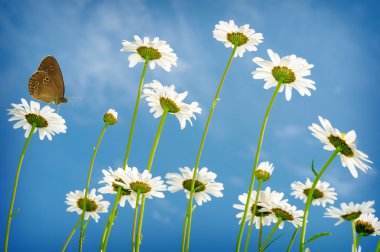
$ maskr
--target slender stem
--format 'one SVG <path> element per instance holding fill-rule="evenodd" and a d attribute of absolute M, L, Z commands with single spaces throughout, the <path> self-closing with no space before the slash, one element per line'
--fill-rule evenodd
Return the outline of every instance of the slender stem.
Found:
<path fill-rule="evenodd" d="M 338 147 L 332 154 L 326 162 L 321 170 L 317 175 L 308 193 L 307 201 L 306 201 L 304 213 L 303 218 L 301 233 L 299 248 L 299 252 L 303 252 L 304 247 L 304 243 L 306 231 L 306 227 L 309 209 L 311 205 L 313 198 L 313 194 L 316 186 L 321 177 L 326 170 L 329 165 L 334 159 L 338 154 L 340 152 L 340 148 Z"/>
<path fill-rule="evenodd" d="M 181 247 L 181 251 L 185 251 L 185 247 L 186 233 L 185 231 L 187 230 L 188 218 L 187 213 L 186 216 L 183 226 L 182 238 Z"/>
<path fill-rule="evenodd" d="M 17 190 L 18 182 L 21 170 L 22 165 L 26 150 L 34 132 L 36 128 L 37 127 L 33 124 L 29 134 L 23 147 L 20 157 L 16 173 L 16 176 L 14 182 L 11 200 L 8 216 L 6 228 L 5 238 L 4 245 L 4 252 L 8 252 L 8 244 L 10 231 L 11 221 L 13 217 L 13 209 Z"/>
<path fill-rule="evenodd" d="M 256 215 L 257 205 L 260 192 L 260 191 L 262 184 L 263 181 L 261 180 L 259 180 L 258 186 L 256 194 L 254 203 L 252 207 L 252 217 L 250 222 L 249 229 L 247 234 L 246 239 L 244 250 L 244 252 L 246 252 L 248 251 L 249 241 L 250 243 L 250 238 L 253 226 L 253 221 Z M 261 222 L 261 218 L 260 216 L 260 220 Z M 260 224 L 261 226 L 261 223 Z"/>
<path fill-rule="evenodd" d="M 356 220 L 351 220 L 352 228 L 353 245 L 353 252 L 357 252 L 357 247 L 356 236 L 355 221 Z"/>
<path fill-rule="evenodd" d="M 380 238 L 379 238 L 376 248 L 375 252 L 380 252 Z"/>
<path fill-rule="evenodd" d="M 150 154 L 146 170 L 151 171 L 152 166 L 155 155 L 160 137 L 161 135 L 164 123 L 168 114 L 169 113 L 167 109 L 165 109 L 162 116 L 159 124 L 158 127 Z M 141 201 L 141 206 L 139 216 L 138 228 L 136 241 L 135 242 L 136 252 L 138 252 L 140 247 L 141 241 L 141 234 L 143 218 L 144 214 L 145 202 L 145 197 L 143 194 Z"/>
<path fill-rule="evenodd" d="M 210 124 L 216 104 L 224 82 L 232 62 L 235 53 L 238 46 L 234 46 L 230 56 L 226 67 L 224 71 L 217 90 L 211 107 L 209 113 L 201 141 L 197 156 L 193 173 L 190 195 L 187 208 L 183 233 L 185 233 L 185 246 L 187 251 L 189 249 L 190 235 L 190 231 L 192 216 L 192 205 L 194 194 L 195 179 L 203 150 L 204 145 Z M 181 251 L 184 252 L 183 248 Z"/>
<path fill-rule="evenodd" d="M 297 227 L 294 232 L 289 243 L 288 248 L 287 246 L 287 251 L 285 252 L 290 252 L 291 247 L 292 247 L 294 241 L 299 229 L 299 227 Z"/>
<path fill-rule="evenodd" d="M 102 139 L 108 126 L 108 125 L 106 122 L 97 141 L 97 143 L 94 149 L 92 157 L 90 164 L 90 167 L 88 173 L 85 190 L 83 209 L 81 216 L 81 225 L 79 243 L 79 251 L 82 252 L 83 245 L 84 239 L 84 232 L 85 228 L 84 221 L 84 217 L 86 212 L 86 208 L 87 204 L 86 204 L 91 177 L 94 164 L 96 155 Z"/>
<path fill-rule="evenodd" d="M 141 94 L 143 86 L 144 80 L 146 73 L 149 61 L 150 60 L 146 60 L 144 64 L 144 65 L 141 77 L 140 79 L 138 91 L 136 99 L 135 104 L 133 115 L 130 128 L 128 140 L 126 150 L 124 159 L 123 164 L 123 169 L 126 170 L 128 160 L 130 152 L 133 135 L 139 106 L 141 97 Z"/>
<path fill-rule="evenodd" d="M 168 110 L 165 109 L 162 116 L 156 133 L 153 145 L 151 149 L 151 150 L 147 166 L 147 169 L 150 173 L 152 166 L 153 162 L 156 151 L 160 137 L 163 127 L 165 121 L 168 114 Z"/>
<path fill-rule="evenodd" d="M 137 235 L 135 243 L 136 245 L 135 252 L 139 252 L 141 241 L 142 240 L 141 236 L 141 232 L 143 220 L 144 209 L 145 205 L 145 196 L 143 193 L 141 201 L 142 200 L 140 211 L 138 225 Z"/>
<path fill-rule="evenodd" d="M 259 251 L 260 251 L 260 252 L 265 250 L 265 249 L 272 237 L 275 232 L 281 223 L 282 221 L 281 217 L 280 219 L 279 217 L 277 222 L 271 231 L 267 238 L 262 246 Z"/>
<path fill-rule="evenodd" d="M 127 145 L 124 159 L 123 164 L 123 169 L 126 170 L 129 156 L 131 147 L 132 140 L 137 116 L 141 95 L 142 90 L 145 76 L 147 71 L 149 60 L 146 60 L 144 64 L 143 70 L 141 76 L 137 95 L 132 119 L 130 128 L 129 133 Z M 107 245 L 109 236 L 113 225 L 115 215 L 117 210 L 117 206 L 121 197 L 121 189 L 120 187 L 113 203 L 113 207 L 111 212 L 109 215 L 107 223 L 103 231 L 102 239 L 101 244 L 101 249 L 105 249 Z"/>
<path fill-rule="evenodd" d="M 74 227 L 68 237 L 62 248 L 61 252 L 64 252 L 65 251 L 75 232 L 81 222 L 81 216 L 76 223 Z"/>
<path fill-rule="evenodd" d="M 262 242 L 263 226 L 263 218 L 264 217 L 260 216 L 260 226 L 259 233 L 258 246 L 258 250 L 260 249 Z"/>
<path fill-rule="evenodd" d="M 141 193 L 139 192 L 138 191 L 136 198 L 136 203 L 134 211 L 133 227 L 132 230 L 132 252 L 136 251 L 135 250 L 135 245 L 136 229 L 137 216 L 138 214 L 139 204 L 138 204 L 139 202 Z"/>
<path fill-rule="evenodd" d="M 357 240 L 356 241 L 355 248 L 357 248 L 359 244 L 362 237 L 363 237 L 363 233 L 359 233 L 358 236 Z M 377 250 L 375 251 L 377 252 Z"/>
<path fill-rule="evenodd" d="M 108 221 L 103 232 L 101 244 L 100 249 L 101 252 L 105 252 L 107 247 L 108 241 L 110 234 L 111 229 L 116 215 L 118 203 L 122 195 L 121 194 L 121 187 L 119 187 L 118 192 L 116 196 L 114 204 Z M 116 205 L 115 203 L 116 201 Z"/>
<path fill-rule="evenodd" d="M 262 145 L 265 131 L 268 119 L 272 106 L 280 88 L 282 84 L 280 81 L 277 85 L 268 105 L 262 124 L 256 151 L 254 163 L 252 168 L 252 172 L 248 194 L 244 212 L 240 226 L 235 252 L 240 252 L 240 248 L 243 234 L 245 225 L 244 224 L 246 220 L 248 210 L 249 206 L 249 200 L 251 196 L 252 190 L 254 186 L 255 177 L 255 173 L 258 163 L 260 155 Z"/>

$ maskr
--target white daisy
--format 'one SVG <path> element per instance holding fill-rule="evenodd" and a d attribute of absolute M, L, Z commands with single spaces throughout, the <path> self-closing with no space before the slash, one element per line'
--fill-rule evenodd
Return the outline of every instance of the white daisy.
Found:
<path fill-rule="evenodd" d="M 355 222 L 355 226 L 356 232 L 363 235 L 363 236 L 367 236 L 371 235 L 373 236 L 380 235 L 380 223 L 377 217 L 376 217 L 372 214 L 362 214 Z"/>
<path fill-rule="evenodd" d="M 154 114 L 152 115 L 156 118 L 160 117 L 163 113 L 165 109 L 170 113 L 175 115 L 179 121 L 182 129 L 184 129 L 187 121 L 192 125 L 191 117 L 192 118 L 196 119 L 195 113 L 201 114 L 201 109 L 196 101 L 191 103 L 192 104 L 187 104 L 183 102 L 188 93 L 187 91 L 182 93 L 176 93 L 174 85 L 168 86 L 163 86 L 158 80 L 153 80 L 153 82 L 148 84 L 144 85 L 143 93 L 143 97 L 145 97 L 150 107 L 150 112 Z"/>
<path fill-rule="evenodd" d="M 314 123 L 308 128 L 312 131 L 312 134 L 324 144 L 325 144 L 324 148 L 325 150 L 334 151 L 339 147 L 340 151 L 341 162 L 343 167 L 347 167 L 354 178 L 358 178 L 358 173 L 356 167 L 364 172 L 371 168 L 364 162 L 372 163 L 368 158 L 366 154 L 357 149 L 355 142 L 356 138 L 356 133 L 352 130 L 346 134 L 342 133 L 337 129 L 333 128 L 329 121 L 319 116 L 319 120 L 322 126 L 322 127 Z"/>
<path fill-rule="evenodd" d="M 168 45 L 166 41 L 160 40 L 157 36 L 151 41 L 147 36 L 142 39 L 136 35 L 134 36 L 135 42 L 130 42 L 126 40 L 122 41 L 123 48 L 120 50 L 123 52 L 133 52 L 128 59 L 130 63 L 128 67 L 133 67 L 139 62 L 144 62 L 148 59 L 151 70 L 155 68 L 156 63 L 160 66 L 165 70 L 169 72 L 172 66 L 176 66 L 177 59 L 178 59 L 172 48 Z"/>
<path fill-rule="evenodd" d="M 25 137 L 28 137 L 34 123 L 35 127 L 36 127 L 34 133 L 38 130 L 40 139 L 42 140 L 46 137 L 50 140 L 52 140 L 52 136 L 56 134 L 65 133 L 67 128 L 65 124 L 65 120 L 61 116 L 54 112 L 55 110 L 48 106 L 44 106 L 41 110 L 39 102 L 31 101 L 29 106 L 27 101 L 22 98 L 21 100 L 21 104 L 16 104 L 12 103 L 13 109 L 8 109 L 9 113 L 8 114 L 13 116 L 8 121 L 18 121 L 13 127 L 14 129 L 22 127 L 25 131 Z"/>
<path fill-rule="evenodd" d="M 274 169 L 274 168 L 273 164 L 267 161 L 265 162 L 261 162 L 258 166 L 255 172 L 255 175 L 258 180 L 266 181 L 269 180 L 270 177 Z"/>
<path fill-rule="evenodd" d="M 334 202 L 337 198 L 337 193 L 335 192 L 335 188 L 329 187 L 331 185 L 327 182 L 318 181 L 314 191 L 313 194 L 312 201 L 312 205 L 316 205 L 318 206 L 322 205 L 322 207 L 326 207 L 326 203 L 328 203 L 333 204 Z M 313 183 L 308 177 L 307 180 L 304 185 L 301 181 L 297 181 L 291 184 L 292 191 L 291 194 L 292 195 L 306 203 L 308 195 Z"/>
<path fill-rule="evenodd" d="M 122 182 L 114 182 L 122 187 L 127 190 L 131 190 L 132 195 L 136 195 L 139 192 L 145 196 L 145 197 L 150 199 L 154 197 L 164 198 L 163 191 L 167 191 L 166 186 L 160 177 L 156 177 L 152 178 L 152 174 L 148 170 L 144 170 L 143 173 L 139 173 L 137 167 L 127 167 L 126 172 L 121 174 Z"/>
<path fill-rule="evenodd" d="M 359 204 L 355 204 L 351 202 L 347 204 L 345 203 L 341 203 L 340 208 L 341 209 L 331 206 L 327 210 L 324 217 L 332 218 L 336 218 L 340 220 L 334 225 L 337 225 L 345 221 L 350 221 L 354 220 L 358 218 L 363 214 L 375 213 L 375 209 L 372 208 L 375 202 L 373 201 L 369 201 Z"/>
<path fill-rule="evenodd" d="M 258 44 L 263 42 L 263 36 L 261 33 L 257 33 L 252 29 L 250 29 L 248 24 L 239 27 L 235 24 L 233 20 L 228 21 L 230 22 L 220 21 L 219 20 L 219 24 L 216 24 L 213 33 L 214 38 L 219 41 L 223 42 L 226 48 L 237 46 L 237 49 L 234 56 L 235 58 L 238 54 L 242 58 L 245 51 L 256 51 Z"/>
<path fill-rule="evenodd" d="M 267 89 L 277 86 L 280 81 L 282 85 L 281 85 L 278 92 L 282 92 L 285 88 L 285 96 L 287 101 L 291 100 L 292 92 L 292 88 L 296 89 L 302 97 L 306 94 L 308 96 L 312 95 L 309 89 L 316 90 L 315 82 L 309 79 L 303 78 L 311 74 L 310 70 L 313 66 L 312 64 L 308 64 L 306 60 L 295 55 L 291 55 L 280 58 L 278 54 L 269 49 L 267 51 L 271 60 L 272 61 L 268 61 L 258 57 L 253 58 L 253 62 L 260 66 L 260 68 L 257 68 L 252 74 L 254 79 L 264 79 L 266 82 L 263 88 Z"/>
<path fill-rule="evenodd" d="M 284 225 L 284 221 L 290 222 L 291 223 L 296 227 L 300 227 L 302 224 L 302 220 L 304 213 L 302 210 L 297 210 L 295 206 L 290 205 L 287 201 L 288 200 L 283 200 L 281 201 L 275 201 L 267 202 L 262 205 L 264 207 L 259 211 L 266 212 L 271 212 L 274 216 L 274 222 L 277 222 L 281 217 L 281 222 L 279 226 L 280 229 L 282 229 Z"/>
<path fill-rule="evenodd" d="M 96 195 L 96 189 L 92 189 L 87 196 L 86 201 L 86 211 L 84 217 L 86 221 L 90 216 L 97 222 L 100 217 L 97 213 L 104 213 L 108 212 L 108 208 L 110 203 L 107 201 L 101 201 L 104 197 L 101 195 Z M 68 212 L 77 212 L 78 215 L 82 214 L 84 206 L 85 194 L 85 188 L 83 191 L 77 190 L 73 192 L 66 194 L 66 202 L 69 206 L 67 209 Z"/>
<path fill-rule="evenodd" d="M 256 226 L 256 230 L 260 228 L 260 217 L 262 217 L 262 222 L 263 226 L 267 226 L 271 225 L 271 223 L 275 221 L 274 215 L 270 212 L 263 212 L 259 211 L 266 205 L 273 201 L 281 201 L 284 195 L 283 193 L 279 193 L 275 191 L 271 191 L 270 187 L 267 187 L 264 191 L 260 191 L 259 194 L 258 201 L 255 214 L 253 214 L 255 200 L 257 191 L 252 191 L 251 196 L 249 202 L 250 209 L 247 213 L 246 221 L 252 220 L 252 216 L 254 216 L 253 222 Z M 242 219 L 247 201 L 248 196 L 246 192 L 238 197 L 239 201 L 243 204 L 234 204 L 233 207 L 243 211 L 237 214 L 236 217 Z M 239 224 L 242 221 L 240 220 Z"/>
<path fill-rule="evenodd" d="M 195 189 L 194 197 L 198 205 L 201 206 L 203 202 L 211 201 L 210 195 L 217 197 L 223 197 L 222 190 L 224 190 L 223 184 L 215 182 L 216 174 L 212 172 L 209 172 L 207 168 L 203 167 L 197 172 L 195 179 L 194 189 Z M 173 193 L 182 190 L 184 190 L 188 199 L 189 199 L 190 195 L 193 174 L 194 170 L 187 167 L 179 168 L 181 174 L 177 173 L 168 173 L 165 177 L 168 179 L 167 184 L 169 184 L 168 190 Z"/>
<path fill-rule="evenodd" d="M 115 183 L 123 183 L 123 179 L 126 175 L 126 171 L 121 168 L 116 169 L 114 172 L 110 166 L 107 172 L 107 170 L 101 170 L 104 175 L 104 176 L 103 180 L 98 183 L 105 183 L 106 185 L 97 190 L 100 191 L 98 192 L 105 194 L 117 194 L 117 193 L 120 187 L 121 189 L 121 195 L 122 195 L 119 201 L 120 206 L 124 208 L 127 199 L 132 208 L 134 208 L 136 204 L 136 195 L 131 193 L 131 189 L 126 189 Z"/>
<path fill-rule="evenodd" d="M 118 116 L 118 112 L 117 112 L 113 109 L 109 109 L 106 114 L 105 113 L 103 118 L 104 122 L 108 124 L 108 125 L 112 125 L 116 123 L 117 123 Z"/>

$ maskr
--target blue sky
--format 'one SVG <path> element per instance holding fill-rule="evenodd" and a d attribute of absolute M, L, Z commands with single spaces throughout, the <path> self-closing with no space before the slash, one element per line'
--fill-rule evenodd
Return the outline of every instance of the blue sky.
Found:
<path fill-rule="evenodd" d="M 159 37 L 169 43 L 179 58 L 178 66 L 169 73 L 157 68 L 146 75 L 146 82 L 156 79 L 167 85 L 174 83 L 179 91 L 189 90 L 188 101 L 197 100 L 204 111 L 193 125 L 181 131 L 175 116 L 168 117 L 161 137 L 152 171 L 155 176 L 163 176 L 168 172 L 174 172 L 181 166 L 193 166 L 208 110 L 231 50 L 211 37 L 214 26 L 219 20 L 233 20 L 240 25 L 247 24 L 264 35 L 264 43 L 260 45 L 257 52 L 246 53 L 243 58 L 234 59 L 212 121 L 201 164 L 218 174 L 217 182 L 224 182 L 224 198 L 215 199 L 196 210 L 193 217 L 191 251 L 233 251 L 239 227 L 232 204 L 237 203 L 237 196 L 247 190 L 260 124 L 272 91 L 264 90 L 262 80 L 253 80 L 250 73 L 256 68 L 251 59 L 256 56 L 267 58 L 266 50 L 270 48 L 281 55 L 296 54 L 314 65 L 311 78 L 316 82 L 317 90 L 309 97 L 302 97 L 294 93 L 291 102 L 286 102 L 283 93 L 278 96 L 271 113 L 263 146 L 261 160 L 269 160 L 275 164 L 275 171 L 268 185 L 275 190 L 284 192 L 291 202 L 299 208 L 303 207 L 302 202 L 290 196 L 290 183 L 297 180 L 303 181 L 312 176 L 309 167 L 312 159 L 321 167 L 330 154 L 322 149 L 322 145 L 306 129 L 320 114 L 342 131 L 356 130 L 358 137 L 357 144 L 374 162 L 373 169 L 355 180 L 337 159 L 324 175 L 324 179 L 332 184 L 339 194 L 336 205 L 342 202 L 376 200 L 375 208 L 379 209 L 379 174 L 377 167 L 380 157 L 378 153 L 379 127 L 378 113 L 379 97 L 378 70 L 380 66 L 379 5 L 376 1 L 307 1 L 303 0 L 273 1 L 82 1 L 0 1 L 0 95 L 1 145 L 0 196 L 3 202 L 0 212 L 0 237 L 4 236 L 7 211 L 15 172 L 24 139 L 22 130 L 13 130 L 6 111 L 12 102 L 18 103 L 21 97 L 30 98 L 27 89 L 27 81 L 43 57 L 49 54 L 54 55 L 60 63 L 66 86 L 66 95 L 72 101 L 61 106 L 60 113 L 67 121 L 68 133 L 56 136 L 51 143 L 33 138 L 24 160 L 15 208 L 22 211 L 13 219 L 9 251 L 56 251 L 60 249 L 79 216 L 74 213 L 66 213 L 65 193 L 84 187 L 93 147 L 103 125 L 102 116 L 110 107 L 119 111 L 119 123 L 108 129 L 99 150 L 92 179 L 92 187 L 100 188 L 97 183 L 102 179 L 101 169 L 121 166 L 139 77 L 142 69 L 141 64 L 132 69 L 128 68 L 128 55 L 119 51 L 123 39 L 131 40 L 135 34 L 142 36 Z M 167 194 L 165 200 L 148 200 L 144 222 L 142 251 L 161 250 L 178 251 L 186 201 L 183 193 Z M 346 223 L 335 228 L 333 219 L 324 219 L 322 207 L 313 207 L 307 233 L 332 232 L 333 236 L 321 239 L 310 246 L 312 251 L 349 251 L 351 239 L 350 225 Z M 142 169 L 146 164 L 158 122 L 149 112 L 147 104 L 142 100 L 129 164 Z M 119 251 L 129 247 L 133 211 L 126 207 L 120 212 L 110 240 L 109 251 Z M 85 244 L 85 251 L 96 251 L 106 216 L 102 215 L 99 224 L 90 223 Z M 292 228 L 286 224 L 287 234 L 267 251 L 282 251 L 290 239 Z M 378 240 L 374 237 L 362 238 L 363 251 L 373 251 Z M 68 250 L 75 251 L 77 247 L 77 235 Z M 256 243 L 256 232 L 251 243 Z"/>

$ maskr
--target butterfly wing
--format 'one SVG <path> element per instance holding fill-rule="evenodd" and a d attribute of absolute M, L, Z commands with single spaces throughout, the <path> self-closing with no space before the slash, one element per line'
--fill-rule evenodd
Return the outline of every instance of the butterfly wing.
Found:
<path fill-rule="evenodd" d="M 65 91 L 64 81 L 60 67 L 56 59 L 52 56 L 46 56 L 41 62 L 38 68 L 38 70 L 46 72 L 53 80 L 53 82 L 58 90 L 59 92 L 58 96 L 56 97 L 59 98 L 64 97 Z"/>
<path fill-rule="evenodd" d="M 55 103 L 57 102 L 57 98 L 61 97 L 61 92 L 55 83 L 52 77 L 45 72 L 46 71 L 37 70 L 30 78 L 29 80 L 28 87 L 29 92 L 32 97 L 38 100 L 49 103 Z"/>

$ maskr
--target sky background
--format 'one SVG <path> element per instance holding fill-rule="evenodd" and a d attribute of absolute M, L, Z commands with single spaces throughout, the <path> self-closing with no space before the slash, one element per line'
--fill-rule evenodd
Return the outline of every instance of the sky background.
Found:
<path fill-rule="evenodd" d="M 102 116 L 110 107 L 119 111 L 119 124 L 108 128 L 96 158 L 91 187 L 99 188 L 98 182 L 102 179 L 101 171 L 109 166 L 116 168 L 122 165 L 138 82 L 142 69 L 142 63 L 132 69 L 128 67 L 128 54 L 120 52 L 122 39 L 132 40 L 134 35 L 156 37 L 168 41 L 179 58 L 178 66 L 168 73 L 158 67 L 147 72 L 146 83 L 156 79 L 166 85 L 175 84 L 178 92 L 189 91 L 188 102 L 198 101 L 203 110 L 194 125 L 181 130 L 175 116 L 169 116 L 164 127 L 152 169 L 153 175 L 164 177 L 167 172 L 175 172 L 182 166 L 193 166 L 208 112 L 215 91 L 231 51 L 212 37 L 212 31 L 219 20 L 234 20 L 239 25 L 247 24 L 264 35 L 264 43 L 260 44 L 257 52 L 245 52 L 244 57 L 234 59 L 217 105 L 200 164 L 219 174 L 216 181 L 224 183 L 224 197 L 213 200 L 196 209 L 193 219 L 191 243 L 191 251 L 233 251 L 239 228 L 236 209 L 231 208 L 238 196 L 247 190 L 261 121 L 273 90 L 263 90 L 263 80 L 252 80 L 251 73 L 256 67 L 252 60 L 256 55 L 268 59 L 266 50 L 271 49 L 283 56 L 293 54 L 304 58 L 314 65 L 311 77 L 316 83 L 317 90 L 309 97 L 302 97 L 294 91 L 291 102 L 287 102 L 283 94 L 278 95 L 271 113 L 262 150 L 261 161 L 274 162 L 275 169 L 271 180 L 264 185 L 283 192 L 297 208 L 303 208 L 303 202 L 290 196 L 290 184 L 313 176 L 309 166 L 314 158 L 318 170 L 332 153 L 322 150 L 322 144 L 311 135 L 307 127 L 318 120 L 318 114 L 330 120 L 334 127 L 346 132 L 352 129 L 356 130 L 358 148 L 368 154 L 373 163 L 373 169 L 355 179 L 336 159 L 321 180 L 330 182 L 338 193 L 337 205 L 343 202 L 376 200 L 375 208 L 379 210 L 379 173 L 377 169 L 380 158 L 378 146 L 380 122 L 378 116 L 380 86 L 378 80 L 380 66 L 379 5 L 378 1 L 319 1 L 299 0 L 277 1 L 103 1 L 0 1 L 0 119 L 0 147 L 2 153 L 0 175 L 0 237 L 4 237 L 6 220 L 17 163 L 25 140 L 23 131 L 13 129 L 6 111 L 12 103 L 19 103 L 22 97 L 30 100 L 27 88 L 28 79 L 45 55 L 54 55 L 60 64 L 70 102 L 62 105 L 59 112 L 65 119 L 68 127 L 67 134 L 55 136 L 52 142 L 33 137 L 24 159 L 15 206 L 20 212 L 12 221 L 9 251 L 59 251 L 79 216 L 75 213 L 66 213 L 65 194 L 71 191 L 84 188 L 92 151 L 103 125 Z M 142 251 L 179 251 L 183 220 L 187 202 L 182 191 L 176 194 L 166 193 L 165 199 L 147 200 L 144 222 Z M 351 225 L 347 223 L 334 227 L 335 219 L 322 218 L 324 211 L 322 207 L 313 207 L 310 212 L 307 237 L 322 232 L 332 232 L 333 236 L 319 239 L 310 245 L 311 251 L 351 251 Z M 142 170 L 146 164 L 159 120 L 153 118 L 145 101 L 141 101 L 129 164 Z M 129 206 L 120 211 L 109 242 L 109 251 L 129 250 L 133 211 Z M 98 224 L 91 222 L 86 236 L 85 251 L 97 251 L 107 215 L 103 214 Z M 270 247 L 267 251 L 284 251 L 293 231 L 292 225 L 286 223 L 284 236 Z M 377 241 L 377 237 L 364 237 L 361 243 L 363 252 L 374 251 Z M 67 251 L 77 251 L 78 237 L 76 233 Z M 257 231 L 252 237 L 252 252 L 256 245 Z M 114 197 L 106 195 L 107 200 L 113 201 Z"/>

